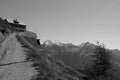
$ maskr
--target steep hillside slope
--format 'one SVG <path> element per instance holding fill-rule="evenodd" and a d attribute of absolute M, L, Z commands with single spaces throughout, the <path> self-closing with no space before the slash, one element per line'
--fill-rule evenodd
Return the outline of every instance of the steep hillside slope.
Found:
<path fill-rule="evenodd" d="M 85 76 L 79 73 L 75 70 L 66 65 L 60 61 L 56 59 L 54 59 L 52 55 L 44 49 L 40 49 L 40 47 L 36 42 L 34 38 L 31 38 L 29 37 L 16 35 L 16 37 L 20 43 L 21 43 L 24 48 L 27 48 L 26 52 L 27 52 L 26 56 L 26 60 L 31 60 L 33 62 L 32 66 L 36 68 L 34 69 L 37 70 L 38 74 L 36 76 L 35 80 L 39 79 L 42 80 L 47 80 L 45 79 L 50 80 L 71 80 L 69 79 L 74 80 L 82 80 L 82 76 L 83 77 Z"/>
<path fill-rule="evenodd" d="M 7 33 L 5 34 L 0 31 L 0 37 L 2 37 L 0 41 L 0 80 L 83 80 L 84 75 L 78 72 L 74 69 L 64 64 L 63 62 L 56 59 L 45 49 L 40 47 L 40 46 L 37 42 L 37 36 L 33 33 L 28 31 L 26 32 L 12 32 L 12 28 L 6 22 L 1 19 L 0 24 L 0 28 L 5 28 L 0 30 L 2 30 Z M 6 25 L 6 27 L 3 26 Z"/>

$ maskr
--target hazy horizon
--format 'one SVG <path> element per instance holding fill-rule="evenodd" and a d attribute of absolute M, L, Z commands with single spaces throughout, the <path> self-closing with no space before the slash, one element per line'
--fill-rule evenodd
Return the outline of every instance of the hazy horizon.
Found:
<path fill-rule="evenodd" d="M 65 43 L 72 43 L 78 45 L 84 42 L 96 43 L 96 41 L 98 41 L 105 44 L 107 48 L 115 48 L 120 49 L 120 45 L 119 47 L 120 41 L 119 35 L 120 33 L 120 4 L 119 6 L 120 1 L 118 0 L 1 0 L 0 3 L 0 17 L 10 19 L 17 19 L 21 21 L 23 23 L 27 25 L 27 29 L 29 30 L 37 33 L 38 38 L 40 38 L 42 42 L 46 40 L 59 41 Z"/>

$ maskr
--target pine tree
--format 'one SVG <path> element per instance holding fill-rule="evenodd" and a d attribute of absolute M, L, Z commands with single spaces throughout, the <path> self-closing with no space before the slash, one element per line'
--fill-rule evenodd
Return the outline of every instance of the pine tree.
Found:
<path fill-rule="evenodd" d="M 88 76 L 83 80 L 113 80 L 109 78 L 111 78 L 108 73 L 108 71 L 112 68 L 112 64 L 110 60 L 111 58 L 111 54 L 112 54 L 110 50 L 106 49 L 104 45 L 102 43 L 102 45 L 98 43 L 100 42 L 98 42 L 95 49 L 94 48 L 94 52 L 92 56 L 94 60 L 93 61 L 92 60 L 93 64 L 90 68 L 86 67 L 85 66 L 85 71 L 84 71 L 86 76 Z"/>
<path fill-rule="evenodd" d="M 103 44 L 101 45 L 98 43 L 95 49 L 94 55 L 92 56 L 96 59 L 93 61 L 94 63 L 92 66 L 92 71 L 93 75 L 92 73 L 92 78 L 96 79 L 101 77 L 106 78 L 108 78 L 108 73 L 107 72 L 110 68 L 111 70 L 112 65 L 110 60 L 111 56 L 111 54 L 110 50 L 106 49 L 105 48 Z"/>

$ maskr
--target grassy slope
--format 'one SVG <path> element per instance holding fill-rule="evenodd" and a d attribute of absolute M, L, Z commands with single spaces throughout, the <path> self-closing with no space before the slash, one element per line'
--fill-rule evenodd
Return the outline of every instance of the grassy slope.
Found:
<path fill-rule="evenodd" d="M 52 55 L 48 54 L 50 53 L 46 51 L 48 50 L 43 49 L 41 50 L 39 45 L 37 43 L 36 39 L 31 38 L 29 37 L 16 35 L 16 37 L 18 40 L 23 46 L 24 47 L 28 49 L 27 52 L 29 54 L 25 54 L 27 55 L 27 58 L 25 59 L 33 61 L 34 65 L 33 63 L 33 67 L 35 67 L 38 72 L 38 73 L 34 78 L 33 80 L 39 80 L 37 79 L 44 80 L 82 80 L 82 77 L 83 75 L 79 73 L 75 70 L 64 64 L 60 61 L 53 58 Z"/>

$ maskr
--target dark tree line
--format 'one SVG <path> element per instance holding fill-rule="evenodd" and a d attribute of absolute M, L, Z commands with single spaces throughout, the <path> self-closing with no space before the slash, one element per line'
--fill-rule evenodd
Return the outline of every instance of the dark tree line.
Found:
<path fill-rule="evenodd" d="M 113 68 L 113 66 L 110 60 L 111 60 L 111 56 L 112 52 L 108 49 L 107 50 L 103 44 L 102 45 L 98 43 L 97 43 L 96 47 L 94 51 L 94 54 L 91 56 L 95 59 L 91 62 L 93 62 L 93 64 L 90 68 L 86 67 L 85 66 L 85 71 L 84 72 L 86 76 L 87 77 L 83 80 L 120 80 L 116 77 L 114 77 L 113 73 L 108 71 Z"/>

